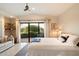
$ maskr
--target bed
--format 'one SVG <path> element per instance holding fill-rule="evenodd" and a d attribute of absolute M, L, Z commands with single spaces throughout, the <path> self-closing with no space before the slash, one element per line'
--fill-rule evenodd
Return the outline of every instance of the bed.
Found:
<path fill-rule="evenodd" d="M 78 36 L 74 36 L 69 34 L 63 34 L 67 36 L 67 35 L 70 36 L 67 41 L 68 42 L 62 43 L 61 41 L 63 40 L 59 37 L 60 38 L 41 38 L 41 41 L 37 43 L 37 42 L 32 43 L 28 44 L 27 55 L 30 56 L 79 56 L 79 47 L 77 46 L 76 46 L 79 41 L 78 40 Z"/>

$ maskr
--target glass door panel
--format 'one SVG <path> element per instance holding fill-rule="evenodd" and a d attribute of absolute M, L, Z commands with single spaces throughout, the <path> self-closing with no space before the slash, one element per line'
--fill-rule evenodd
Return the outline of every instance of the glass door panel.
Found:
<path fill-rule="evenodd" d="M 38 28 L 39 30 L 38 26 L 38 23 L 30 23 L 30 37 L 32 38 L 37 37 L 38 33 Z"/>
<path fill-rule="evenodd" d="M 44 23 L 38 22 L 28 22 L 24 23 L 21 23 L 21 32 L 20 30 L 21 34 L 21 41 L 23 42 L 27 42 L 25 41 L 29 42 L 33 40 L 30 39 L 41 37 L 44 37 Z"/>
<path fill-rule="evenodd" d="M 21 36 L 21 42 L 28 42 L 28 23 L 22 23 L 21 26 L 20 34 Z"/>
<path fill-rule="evenodd" d="M 44 37 L 44 27 L 45 27 L 44 23 L 40 23 L 39 25 L 40 29 L 40 37 Z"/>

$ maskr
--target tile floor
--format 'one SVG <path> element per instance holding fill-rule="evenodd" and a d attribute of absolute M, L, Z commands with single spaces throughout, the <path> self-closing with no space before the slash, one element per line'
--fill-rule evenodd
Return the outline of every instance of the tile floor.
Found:
<path fill-rule="evenodd" d="M 26 45 L 28 44 L 26 43 L 18 43 L 20 44 L 16 44 L 12 47 L 5 51 L 1 53 L 0 52 L 0 56 L 14 56 Z"/>

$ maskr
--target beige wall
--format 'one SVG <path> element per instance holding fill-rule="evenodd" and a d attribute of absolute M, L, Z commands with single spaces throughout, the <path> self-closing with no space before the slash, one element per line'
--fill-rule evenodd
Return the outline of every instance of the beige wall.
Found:
<path fill-rule="evenodd" d="M 52 35 L 50 34 L 52 30 L 51 31 L 51 26 L 49 26 L 53 23 L 56 23 L 57 22 L 56 17 L 50 16 L 40 16 L 42 17 L 38 16 L 34 16 L 34 17 L 33 19 L 33 15 L 30 19 L 30 17 L 22 19 L 20 19 L 21 20 L 27 20 L 32 19 L 30 20 L 39 21 L 37 20 L 41 21 L 45 21 L 45 37 L 52 37 Z M 0 23 L 0 30 L 1 28 L 0 32 L 1 34 L 0 35 L 4 35 L 2 36 L 3 38 L 5 34 L 9 34 L 5 32 L 4 34 L 4 28 L 3 28 L 5 24 L 3 24 L 5 21 L 5 23 L 10 22 L 11 23 L 15 22 L 15 20 L 13 19 L 8 18 L 10 17 L 3 17 L 1 19 L 0 17 L 1 20 L 0 21 L 1 25 Z M 16 34 L 15 34 L 18 40 L 16 41 L 19 42 L 20 42 L 20 34 L 19 36 L 20 32 L 20 24 L 19 19 L 20 18 L 16 18 L 16 30 Z M 3 21 L 4 19 L 4 22 Z"/>
<path fill-rule="evenodd" d="M 52 27 L 51 24 L 56 23 L 58 23 L 57 18 L 58 17 L 49 17 L 48 24 L 48 37 L 52 37 L 55 36 L 51 33 L 53 33 L 53 29 L 50 27 Z"/>
<path fill-rule="evenodd" d="M 44 21 L 45 23 L 45 37 L 52 37 L 51 32 L 52 32 L 51 27 L 52 22 L 53 23 L 57 23 L 57 21 L 56 17 L 48 15 L 47 16 L 39 15 L 29 15 L 31 16 L 26 16 L 20 17 L 20 20 L 24 20 L 37 21 Z"/>
<path fill-rule="evenodd" d="M 0 16 L 0 38 L 3 38 L 4 36 L 4 17 Z"/>
<path fill-rule="evenodd" d="M 74 34 L 79 35 L 79 4 L 76 4 L 68 10 L 63 14 L 59 16 L 59 21 L 58 19 L 60 26 L 61 24 L 62 30 L 62 31 Z"/>

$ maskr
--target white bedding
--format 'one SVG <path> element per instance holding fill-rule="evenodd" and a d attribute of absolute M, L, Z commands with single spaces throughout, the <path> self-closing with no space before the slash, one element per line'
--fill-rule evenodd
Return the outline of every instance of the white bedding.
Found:
<path fill-rule="evenodd" d="M 79 55 L 79 47 L 75 46 L 70 46 L 66 43 L 63 43 L 58 40 L 56 39 L 58 38 L 43 38 L 42 37 L 41 42 L 37 43 L 30 43 L 28 46 L 28 51 L 27 55 L 32 56 L 53 56 L 66 55 L 72 55 L 70 56 L 75 55 Z"/>
<path fill-rule="evenodd" d="M 67 43 L 63 43 L 57 38 L 39 38 L 42 40 L 40 42 L 34 43 L 30 43 L 31 46 L 36 45 L 47 45 L 60 46 L 76 46 L 74 45 L 70 45 Z"/>

